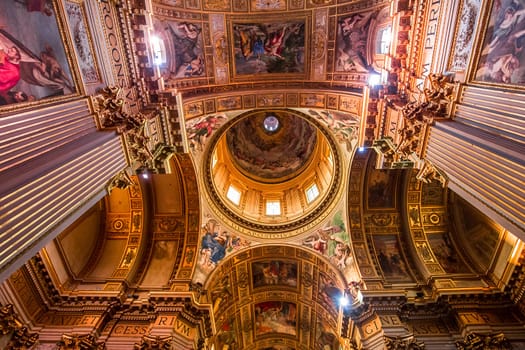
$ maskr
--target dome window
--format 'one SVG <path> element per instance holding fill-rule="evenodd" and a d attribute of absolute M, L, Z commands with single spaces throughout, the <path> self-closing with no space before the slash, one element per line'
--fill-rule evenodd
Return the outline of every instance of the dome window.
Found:
<path fill-rule="evenodd" d="M 266 203 L 266 215 L 269 216 L 277 216 L 281 215 L 281 210 L 280 201 L 278 200 L 267 200 Z"/>
<path fill-rule="evenodd" d="M 241 192 L 232 185 L 230 185 L 227 192 L 227 198 L 233 203 L 238 206 L 240 204 Z"/>
<path fill-rule="evenodd" d="M 319 195 L 319 190 L 316 184 L 314 183 L 308 187 L 305 192 L 308 204 L 314 201 Z"/>

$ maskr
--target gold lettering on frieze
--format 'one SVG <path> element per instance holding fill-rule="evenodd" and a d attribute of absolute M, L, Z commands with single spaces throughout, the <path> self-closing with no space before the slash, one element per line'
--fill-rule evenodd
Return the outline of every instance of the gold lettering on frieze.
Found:
<path fill-rule="evenodd" d="M 189 339 L 193 339 L 195 336 L 196 330 L 192 327 L 191 327 L 184 322 L 178 319 L 175 322 L 174 330 L 179 334 Z"/>
<path fill-rule="evenodd" d="M 148 325 L 134 324 L 119 324 L 114 327 L 112 334 L 111 332 L 112 337 L 113 336 L 119 337 L 140 336 L 144 335 L 148 333 L 150 327 L 148 323 Z"/>
<path fill-rule="evenodd" d="M 100 316 L 96 315 L 84 315 L 80 320 L 79 325 L 91 326 L 96 325 L 100 318 Z"/>
<path fill-rule="evenodd" d="M 449 331 L 445 325 L 438 322 L 439 323 L 423 323 L 417 322 L 417 323 L 412 324 L 411 329 L 414 334 L 422 335 L 433 334 L 437 335 L 440 334 L 449 334 Z"/>
<path fill-rule="evenodd" d="M 21 270 L 17 270 L 16 272 L 12 274 L 9 280 L 13 286 L 19 297 L 24 303 L 28 310 L 35 311 L 42 307 L 37 301 L 37 298 L 34 297 L 32 288 L 28 288 L 28 285 L 25 277 Z"/>
<path fill-rule="evenodd" d="M 123 88 L 124 95 L 126 102 L 126 106 L 130 112 L 138 112 L 138 105 L 136 102 L 135 90 L 125 88 L 131 85 L 131 81 L 127 67 L 127 58 L 120 52 L 123 52 L 122 48 L 119 43 L 123 40 L 119 39 L 120 35 L 118 31 L 119 23 L 118 16 L 115 12 L 114 7 L 107 2 L 99 1 L 99 10 L 106 37 L 106 43 L 108 46 L 108 53 L 113 67 L 113 74 L 116 79 L 116 85 Z"/>
<path fill-rule="evenodd" d="M 459 320 L 463 325 L 482 324 L 489 324 L 500 323 L 504 321 L 498 315 L 491 313 L 484 313 L 468 312 L 463 313 L 458 313 Z M 509 319 L 504 319 L 511 322 L 513 322 Z"/>
<path fill-rule="evenodd" d="M 381 322 L 378 316 L 374 316 L 372 320 L 365 323 L 360 327 L 360 331 L 364 339 L 366 339 L 382 331 L 382 327 Z"/>
<path fill-rule="evenodd" d="M 381 315 L 380 318 L 381 323 L 384 328 L 386 327 L 403 326 L 404 324 L 401 320 L 397 315 Z"/>
<path fill-rule="evenodd" d="M 52 325 L 63 326 L 70 326 L 79 325 L 82 320 L 82 316 L 63 315 L 51 313 L 46 313 L 40 317 L 37 321 L 38 324 Z"/>
<path fill-rule="evenodd" d="M 161 315 L 163 316 L 158 316 L 156 320 L 155 321 L 154 326 L 160 328 L 173 328 L 175 324 L 175 320 L 177 319 L 177 316 L 173 315 Z"/>

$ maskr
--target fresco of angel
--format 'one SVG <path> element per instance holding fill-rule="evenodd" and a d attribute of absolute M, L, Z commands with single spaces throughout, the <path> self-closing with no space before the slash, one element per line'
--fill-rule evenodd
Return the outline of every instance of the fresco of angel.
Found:
<path fill-rule="evenodd" d="M 367 51 L 367 40 L 372 21 L 375 19 L 376 12 L 368 12 L 364 13 L 359 13 L 339 19 L 337 38 L 336 71 L 351 72 L 368 72 L 370 69 L 369 53 Z"/>
<path fill-rule="evenodd" d="M 199 77 L 205 74 L 204 52 L 203 48 L 202 29 L 201 25 L 197 23 L 185 22 L 172 22 L 174 21 L 163 22 L 157 21 L 155 25 L 159 34 L 163 39 L 166 50 L 167 58 L 166 67 L 161 67 L 162 73 L 165 79 L 173 79 Z"/>
<path fill-rule="evenodd" d="M 203 151 L 205 145 L 207 141 L 214 131 L 220 127 L 220 125 L 228 118 L 222 114 L 217 114 L 203 117 L 195 120 L 190 121 L 187 125 L 187 135 L 188 139 L 193 150 L 198 151 Z"/>

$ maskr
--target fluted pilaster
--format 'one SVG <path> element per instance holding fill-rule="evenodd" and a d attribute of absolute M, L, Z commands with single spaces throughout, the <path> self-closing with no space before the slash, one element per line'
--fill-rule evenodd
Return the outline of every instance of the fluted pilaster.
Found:
<path fill-rule="evenodd" d="M 437 123 L 432 129 L 426 157 L 435 165 L 446 173 L 449 179 L 448 187 L 453 190 L 508 230 L 522 239 L 525 239 L 525 209 L 524 205 L 525 191 L 525 145 L 502 137 L 473 126 L 453 121 Z"/>
<path fill-rule="evenodd" d="M 119 137 L 113 132 L 98 132 L 85 100 L 63 104 L 59 107 L 50 107 L 1 118 L 0 133 L 2 135 L 0 167 L 0 280 L 4 280 L 13 272 L 90 207 L 105 195 L 108 182 L 115 174 L 126 166 L 126 160 Z"/>

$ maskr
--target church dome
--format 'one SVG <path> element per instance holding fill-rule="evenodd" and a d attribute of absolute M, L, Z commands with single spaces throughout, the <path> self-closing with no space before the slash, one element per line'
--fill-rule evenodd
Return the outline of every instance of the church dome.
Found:
<path fill-rule="evenodd" d="M 319 215 L 333 200 L 338 192 L 340 172 L 339 157 L 336 144 L 322 125 L 314 119 L 299 111 L 288 109 L 274 109 L 270 110 L 252 110 L 232 119 L 216 134 L 211 142 L 205 161 L 206 185 L 212 204 L 231 224 L 247 234 L 265 238 L 275 238 L 277 232 L 287 236 L 300 234 L 307 224 L 315 222 Z"/>

